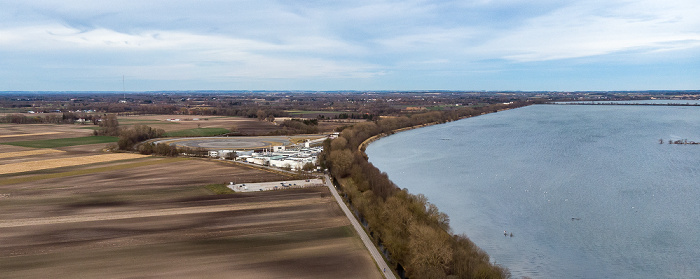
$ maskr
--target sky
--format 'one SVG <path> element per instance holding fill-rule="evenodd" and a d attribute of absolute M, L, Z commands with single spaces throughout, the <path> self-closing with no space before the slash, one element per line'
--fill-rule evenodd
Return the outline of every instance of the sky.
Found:
<path fill-rule="evenodd" d="M 384 0 L 310 1 L 190 1 L 2 0 L 0 4 L 0 91 L 119 91 L 192 90 L 486 90 L 558 91 L 619 90 L 698 90 L 700 86 L 700 5 L 696 0 L 523 0 L 393 1 Z"/>

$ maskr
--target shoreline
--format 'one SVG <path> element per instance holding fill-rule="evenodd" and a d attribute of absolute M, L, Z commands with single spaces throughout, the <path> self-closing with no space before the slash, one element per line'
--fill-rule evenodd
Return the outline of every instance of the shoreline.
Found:
<path fill-rule="evenodd" d="M 363 141 L 358 147 L 358 151 L 362 152 L 366 157 L 368 157 L 365 151 L 367 146 L 373 142 L 382 138 L 393 135 L 397 133 L 408 131 L 410 130 L 422 128 L 435 125 L 444 124 L 465 119 L 470 118 L 476 117 L 492 113 L 495 113 L 507 110 L 515 109 L 529 106 L 535 104 L 530 104 L 514 108 L 507 108 L 499 110 L 493 112 L 478 114 L 480 115 L 462 117 L 455 120 L 444 122 L 434 122 L 407 127 L 401 128 L 373 136 Z"/>
<path fill-rule="evenodd" d="M 517 154 L 517 158 L 533 154 L 529 148 L 530 144 L 517 145 L 518 150 L 527 150 L 521 153 L 513 153 L 506 148 L 504 152 L 492 153 L 490 149 L 499 146 L 507 146 L 528 136 L 535 140 L 545 138 L 558 139 L 563 149 L 556 145 L 556 152 L 546 153 L 546 159 L 561 153 L 557 150 L 566 150 L 566 143 L 573 142 L 565 139 L 575 139 L 579 136 L 557 138 L 544 131 L 556 131 L 555 127 L 562 127 L 561 123 L 548 119 L 562 119 L 566 124 L 575 123 L 568 127 L 588 127 L 586 120 L 598 123 L 606 123 L 600 120 L 609 120 L 613 123 L 622 117 L 610 117 L 622 115 L 634 115 L 624 127 L 631 127 L 631 135 L 637 135 L 639 127 L 647 127 L 647 125 L 635 126 L 635 119 L 641 119 L 646 123 L 654 123 L 660 128 L 649 128 L 637 136 L 643 140 L 633 142 L 646 150 L 640 157 L 647 156 L 652 156 L 659 159 L 655 163 L 663 161 L 659 155 L 673 154 L 668 158 L 685 158 L 686 154 L 691 154 L 690 160 L 683 159 L 687 162 L 692 162 L 692 155 L 696 150 L 692 148 L 681 148 L 677 146 L 666 146 L 668 138 L 663 141 L 663 145 L 658 144 L 658 138 L 654 134 L 661 133 L 679 134 L 678 132 L 696 125 L 692 119 L 698 110 L 690 110 L 694 113 L 683 115 L 682 119 L 690 119 L 689 124 L 684 125 L 685 121 L 674 121 L 660 116 L 677 114 L 673 106 L 668 109 L 654 110 L 659 112 L 651 114 L 645 109 L 633 110 L 640 115 L 649 116 L 648 120 L 630 113 L 625 110 L 608 110 L 601 106 L 602 110 L 611 114 L 602 114 L 594 107 L 581 109 L 585 114 L 597 115 L 590 118 L 576 117 L 581 115 L 579 109 L 573 110 L 544 106 L 536 106 L 527 110 L 511 112 L 503 115 L 494 115 L 490 117 L 453 124 L 441 128 L 437 127 L 419 132 L 415 132 L 396 137 L 367 150 L 375 159 L 370 160 L 380 169 L 384 170 L 402 187 L 406 187 L 414 193 L 432 194 L 436 193 L 434 202 L 440 202 L 440 209 L 447 210 L 450 217 L 454 221 L 455 233 L 465 232 L 476 242 L 479 247 L 488 248 L 493 260 L 510 269 L 514 277 L 518 278 L 522 276 L 541 277 L 567 277 L 561 275 L 568 273 L 584 277 L 589 276 L 604 277 L 612 275 L 606 271 L 581 270 L 574 266 L 565 265 L 567 261 L 561 261 L 567 249 L 572 243 L 569 236 L 574 235 L 584 226 L 599 226 L 589 218 L 601 211 L 596 211 L 589 216 L 587 204 L 592 200 L 582 194 L 578 194 L 581 187 L 571 187 L 572 183 L 559 183 L 567 175 L 561 176 L 556 175 L 546 179 L 553 184 L 545 184 L 529 175 L 540 172 L 535 168 L 523 168 L 509 176 L 507 182 L 488 184 L 484 184 L 485 179 L 471 180 L 475 176 L 479 176 L 481 168 L 477 168 L 480 161 L 485 160 L 496 162 L 501 158 L 507 158 L 513 154 Z M 640 192 L 656 194 L 658 200 L 673 200 L 668 198 L 662 198 L 655 185 L 664 185 L 655 182 L 648 185 L 638 183 L 633 186 L 640 191 L 625 192 L 625 200 L 636 207 L 621 213 L 616 203 L 611 206 L 613 214 L 605 213 L 607 217 L 618 213 L 621 217 L 642 216 L 636 212 L 644 212 L 635 204 L 648 199 L 650 195 L 639 195 Z M 545 224 L 556 224 L 544 232 L 533 230 L 538 228 L 526 222 L 520 222 L 525 218 L 533 218 L 540 215 L 545 215 L 527 208 L 528 212 L 536 212 L 521 216 L 517 215 L 519 209 L 526 209 L 525 204 L 545 205 L 550 206 L 559 206 L 558 213 L 547 217 Z M 609 258 L 602 258 L 615 253 L 608 249 L 597 250 L 590 248 L 595 254 L 575 255 L 567 262 L 587 262 L 594 263 L 602 259 L 609 262 Z M 637 257 L 634 252 L 645 252 L 649 247 L 623 247 L 627 250 L 625 255 L 635 255 L 627 257 L 636 261 L 657 264 L 661 267 L 670 263 L 662 260 L 657 261 L 653 258 Z M 602 192 L 613 188 L 616 193 L 631 189 L 626 179 L 614 179 L 605 187 L 600 188 L 596 192 Z M 564 166 L 560 169 L 543 167 L 544 173 L 555 169 L 557 174 L 575 172 L 568 167 L 572 165 L 569 161 L 551 161 L 543 160 L 549 164 L 544 166 Z M 437 187 L 430 182 L 439 176 L 444 184 L 463 184 L 453 188 L 468 187 L 470 191 L 460 192 L 452 192 L 445 188 Z M 473 201 L 485 201 L 496 206 L 482 207 L 488 210 L 481 212 L 475 212 L 471 207 L 467 208 L 462 206 Z M 642 227 L 627 235 L 636 237 L 648 233 L 655 233 L 662 229 L 653 228 L 647 231 Z M 517 245 L 512 244 L 502 235 L 496 235 L 504 233 L 504 229 L 514 232 Z M 497 192 L 484 185 L 498 185 L 504 189 L 499 194 L 488 197 L 483 196 L 484 193 L 491 194 Z M 683 179 L 673 184 L 675 188 L 686 187 L 686 189 L 694 189 L 689 182 Z M 453 141 L 460 138 L 465 140 L 458 144 L 449 142 L 439 143 L 440 138 L 451 137 Z M 628 274 L 637 274 L 633 267 L 626 265 L 617 265 L 613 268 L 627 269 Z M 523 126 L 523 124 L 541 121 L 549 124 L 535 130 L 533 127 L 541 125 Z M 589 150 L 593 147 L 610 146 L 606 141 L 601 143 L 587 145 L 585 150 Z M 529 265 L 525 258 L 534 258 L 539 257 L 536 270 L 533 265 Z M 484 143 L 496 138 L 508 138 L 508 141 L 498 141 L 493 144 L 480 146 Z M 540 195 L 524 192 L 536 190 L 540 187 L 549 193 Z M 532 150 L 542 151 L 550 149 L 550 145 L 545 143 Z M 630 136 L 611 137 L 607 131 L 603 134 L 617 142 Z M 498 214 L 506 216 L 493 218 L 487 216 L 496 210 L 504 210 Z M 458 174 L 459 179 L 441 179 L 452 173 Z M 576 242 L 577 248 L 590 246 L 582 246 L 596 241 Z M 564 235 L 563 241 L 554 242 L 554 238 L 557 234 Z M 551 244 L 555 248 L 548 252 L 540 248 Z M 441 148 L 447 152 L 434 155 L 433 150 Z M 467 160 L 454 160 L 446 158 L 466 156 Z M 401 157 L 409 158 L 417 163 L 403 165 L 407 161 Z M 464 167 L 455 169 L 455 165 L 459 166 L 464 161 L 470 161 Z M 498 133 L 483 133 L 485 129 L 498 130 Z M 606 237 L 597 240 L 611 241 L 607 244 L 618 244 Z M 452 170 L 437 172 L 449 164 Z M 594 234 L 596 230 L 590 230 L 584 235 L 601 236 Z M 460 217 L 460 211 L 469 212 L 464 215 L 472 218 L 464 218 Z M 683 174 L 674 176 L 687 178 L 692 181 L 692 177 Z M 612 135 L 617 135 L 617 129 L 611 128 Z M 504 123 L 509 124 L 503 128 L 494 129 Z M 626 234 L 624 230 L 612 235 L 621 235 Z M 510 208 L 503 206 L 500 202 L 507 205 L 517 205 Z M 578 156 L 569 156 L 574 163 Z M 481 156 L 489 156 L 495 154 L 492 160 Z M 689 173 L 686 168 L 679 165 L 677 169 L 682 169 Z M 678 241 L 686 241 L 682 237 L 678 235 Z M 520 142 L 531 143 L 530 138 Z M 591 162 L 600 162 L 600 159 L 591 159 Z M 612 174 L 616 168 L 607 168 Z M 441 146 L 445 144 L 450 145 L 449 149 Z M 688 261 L 681 265 L 687 268 L 686 264 L 692 261 Z M 618 127 L 610 124 L 602 124 L 611 127 Z M 520 200 L 523 204 L 511 203 Z M 606 156 L 606 152 L 600 152 L 601 156 Z M 688 252 L 684 249 L 672 251 Z M 513 256 L 520 252 L 524 253 L 520 256 Z M 583 176 L 577 175 L 572 177 L 585 177 L 585 171 Z M 514 133 L 519 129 L 524 133 Z M 528 180 L 520 180 L 527 175 Z M 654 181 L 645 177 L 644 181 Z M 461 173 L 469 171 L 468 176 Z M 641 160 L 632 160 L 633 164 Z M 653 178 L 654 174 L 649 174 L 649 178 Z M 607 178 L 616 176 L 608 174 Z M 624 156 L 628 158 L 638 158 L 630 156 Z M 463 192 L 466 199 L 461 198 Z M 462 150 L 469 147 L 470 151 Z M 380 150 L 382 154 L 374 153 Z M 657 166 L 652 169 L 662 169 Z M 496 176 L 501 179 L 501 173 Z M 399 172 L 392 171 L 399 168 Z M 597 193 L 589 197 L 598 196 Z M 578 122 L 569 122 L 573 119 Z M 693 138 L 692 134 L 686 137 Z M 633 150 L 630 154 L 636 155 Z M 509 196 L 513 199 L 504 199 Z M 605 245 L 610 248 L 614 245 Z M 429 175 L 433 177 L 420 177 Z M 504 168 L 507 173 L 509 168 Z M 552 203 L 547 199 L 552 198 Z M 460 179 L 465 183 L 459 183 Z M 666 195 L 670 193 L 663 191 Z M 573 179 L 571 181 L 579 183 Z M 540 209 L 545 209 L 543 205 Z M 628 219 L 618 219 L 623 221 Z M 544 113 L 551 112 L 556 114 Z M 603 148 L 598 150 L 607 150 Z"/>
<path fill-rule="evenodd" d="M 355 206 L 356 213 L 354 217 L 367 225 L 376 247 L 384 247 L 383 252 L 399 276 L 426 276 L 437 270 L 443 274 L 472 277 L 477 276 L 488 278 L 509 278 L 509 273 L 506 268 L 489 261 L 490 257 L 464 234 L 453 234 L 449 224 L 449 217 L 428 201 L 419 193 L 413 194 L 395 184 L 380 170 L 369 162 L 365 149 L 370 143 L 387 136 L 406 131 L 525 106 L 533 104 L 529 102 L 520 103 L 500 103 L 456 113 L 442 112 L 437 115 L 428 113 L 408 116 L 397 122 L 379 120 L 358 126 L 354 125 L 343 131 L 340 138 L 346 138 L 333 147 L 334 141 L 329 143 L 325 152 L 329 152 L 324 158 L 325 162 L 331 166 L 330 171 L 334 180 L 338 182 L 346 204 Z M 395 216 L 379 216 L 387 210 L 404 212 Z M 417 248 L 418 243 L 426 244 L 430 242 L 433 249 Z M 425 259 L 435 257 L 436 261 L 415 261 L 416 257 Z M 364 140 L 356 137 L 364 132 L 369 133 Z M 416 125 L 399 128 L 401 122 Z M 410 215 L 413 222 L 400 221 Z M 439 254 L 442 248 L 453 253 Z M 423 213 L 413 212 L 416 208 L 423 208 Z"/>

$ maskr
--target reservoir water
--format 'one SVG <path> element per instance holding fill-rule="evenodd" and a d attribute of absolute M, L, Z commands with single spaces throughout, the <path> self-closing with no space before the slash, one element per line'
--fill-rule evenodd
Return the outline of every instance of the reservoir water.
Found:
<path fill-rule="evenodd" d="M 367 149 L 370 161 L 399 186 L 415 194 L 421 193 L 450 216 L 453 233 L 464 233 L 491 256 L 491 261 L 508 268 L 514 277 L 551 278 L 700 278 L 700 145 L 668 144 L 668 140 L 700 141 L 700 107 L 535 105 L 403 132 L 375 141 Z"/>

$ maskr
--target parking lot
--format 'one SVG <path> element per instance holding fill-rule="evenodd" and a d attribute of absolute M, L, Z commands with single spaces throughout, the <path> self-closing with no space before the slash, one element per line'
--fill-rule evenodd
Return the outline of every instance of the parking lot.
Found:
<path fill-rule="evenodd" d="M 249 192 L 262 191 L 279 190 L 293 188 L 300 188 L 311 187 L 324 186 L 322 179 L 309 179 L 305 180 L 296 180 L 280 181 L 272 182 L 250 183 L 241 183 L 237 184 L 234 182 L 229 182 L 228 188 L 229 188 L 236 192 Z"/>

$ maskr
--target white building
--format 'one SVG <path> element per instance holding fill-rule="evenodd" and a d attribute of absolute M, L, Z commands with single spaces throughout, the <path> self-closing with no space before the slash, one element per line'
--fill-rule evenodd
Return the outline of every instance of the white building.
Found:
<path fill-rule="evenodd" d="M 247 162 L 256 164 L 282 168 L 288 168 L 292 170 L 300 170 L 308 163 L 316 164 L 318 154 L 324 149 L 321 147 L 314 147 L 310 148 L 306 148 L 295 150 L 287 149 L 275 152 L 253 153 L 250 155 L 244 155 L 239 158 Z"/>
<path fill-rule="evenodd" d="M 315 164 L 316 157 L 299 158 L 290 157 L 285 158 L 273 159 L 269 160 L 269 165 L 274 167 L 285 168 L 289 168 L 292 170 L 300 170 L 304 168 L 302 167 L 308 163 Z"/>
<path fill-rule="evenodd" d="M 238 152 L 234 150 L 212 150 L 210 151 L 209 152 L 209 157 L 216 158 L 226 158 L 232 153 L 236 153 L 234 154 L 238 155 Z"/>

